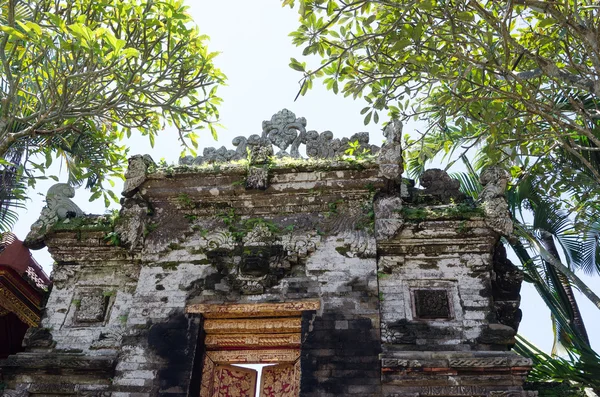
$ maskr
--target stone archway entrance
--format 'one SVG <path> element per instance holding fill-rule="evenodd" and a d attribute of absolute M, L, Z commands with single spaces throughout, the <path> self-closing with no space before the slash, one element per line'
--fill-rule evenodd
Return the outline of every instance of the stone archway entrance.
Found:
<path fill-rule="evenodd" d="M 199 313 L 204 317 L 203 326 L 205 335 L 204 344 L 205 349 L 202 361 L 202 371 L 200 397 L 292 397 L 299 396 L 301 368 L 300 363 L 301 333 L 301 316 L 303 311 L 316 310 L 320 307 L 320 301 L 296 301 L 294 302 L 250 304 L 199 304 L 191 305 L 186 308 L 187 313 Z M 259 396 L 254 393 L 258 371 L 233 365 L 233 364 L 277 364 L 262 368 Z"/>

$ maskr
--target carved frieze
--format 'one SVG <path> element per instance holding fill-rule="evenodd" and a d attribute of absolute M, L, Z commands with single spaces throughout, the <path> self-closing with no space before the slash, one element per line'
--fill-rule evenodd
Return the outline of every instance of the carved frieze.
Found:
<path fill-rule="evenodd" d="M 488 358 L 478 357 L 476 358 L 453 358 L 449 359 L 449 366 L 453 368 L 480 368 L 499 367 L 508 365 L 508 357 L 496 357 Z"/>
<path fill-rule="evenodd" d="M 292 301 L 277 303 L 239 304 L 194 304 L 186 306 L 186 313 L 192 313 L 203 314 L 204 317 L 209 319 L 216 318 L 262 317 L 283 317 L 300 316 L 302 311 L 317 310 L 320 308 L 320 300 L 308 300 L 306 301 Z"/>
<path fill-rule="evenodd" d="M 5 391 L 4 389 L 2 396 L 5 397 L 28 397 L 30 394 L 28 390 L 26 389 L 20 389 L 16 390 L 6 389 Z"/>
<path fill-rule="evenodd" d="M 235 362 L 240 363 L 258 363 L 295 362 L 300 356 L 300 349 L 270 349 L 268 350 L 229 350 L 207 351 L 206 354 L 214 363 L 231 363 Z"/>
<path fill-rule="evenodd" d="M 300 347 L 301 341 L 300 333 L 278 334 L 223 334 L 208 334 L 205 339 L 205 344 L 208 349 L 223 349 L 235 347 L 240 348 L 254 348 L 259 347 L 263 348 L 274 347 Z"/>
<path fill-rule="evenodd" d="M 259 333 L 285 333 L 300 332 L 301 328 L 301 318 L 270 318 L 268 319 L 208 319 L 204 321 L 204 329 L 207 334 L 215 333 L 224 334 Z"/>

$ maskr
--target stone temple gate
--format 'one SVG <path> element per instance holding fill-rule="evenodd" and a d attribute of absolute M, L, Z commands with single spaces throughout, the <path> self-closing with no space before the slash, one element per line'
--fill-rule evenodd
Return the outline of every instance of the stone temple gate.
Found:
<path fill-rule="evenodd" d="M 500 169 L 490 168 L 482 172 L 483 191 L 478 202 L 467 200 L 458 190 L 457 182 L 440 170 L 425 171 L 419 190 L 402 178 L 401 124 L 393 122 L 385 128 L 386 141 L 381 148 L 370 145 L 365 132 L 340 141 L 327 132 L 306 131 L 306 121 L 285 109 L 263 123 L 263 134 L 234 139 L 235 150 L 206 149 L 203 156 L 183 158 L 179 166 L 157 166 L 148 155 L 131 157 L 119 217 L 84 215 L 70 199 L 74 192 L 66 184 L 52 187 L 46 205 L 26 241 L 31 248 L 47 246 L 54 259 L 53 286 L 40 328 L 28 330 L 25 350 L 1 362 L 8 396 L 254 396 L 256 385 L 260 396 L 535 396 L 521 387 L 532 363 L 510 351 L 520 319 L 519 300 L 521 273 L 507 259 L 499 237 L 511 235 L 512 225 L 504 196 L 508 176 Z M 240 363 L 276 364 L 259 370 L 238 367 Z M 340 158 L 350 146 L 354 149 L 354 158 Z"/>

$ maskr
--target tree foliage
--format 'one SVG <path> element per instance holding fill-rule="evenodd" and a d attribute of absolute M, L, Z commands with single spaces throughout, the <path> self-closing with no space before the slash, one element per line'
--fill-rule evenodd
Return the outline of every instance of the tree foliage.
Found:
<path fill-rule="evenodd" d="M 323 61 L 315 65 L 292 59 L 290 66 L 304 74 L 300 93 L 304 95 L 316 79 L 321 79 L 328 88 L 345 96 L 362 97 L 369 103 L 363 110 L 365 122 L 378 121 L 383 111 L 393 118 L 423 118 L 429 127 L 417 137 L 406 137 L 406 146 L 412 149 L 405 160 L 417 174 L 426 161 L 441 153 L 458 157 L 464 153 L 477 152 L 477 167 L 492 163 L 507 163 L 515 177 L 538 175 L 539 187 L 555 197 L 562 197 L 564 207 L 586 215 L 597 212 L 588 205 L 600 199 L 600 101 L 600 8 L 596 1 L 484 0 L 283 0 L 284 6 L 299 3 L 300 25 L 291 35 L 294 43 L 304 48 L 303 55 L 315 55 Z"/>
<path fill-rule="evenodd" d="M 152 145 L 157 134 L 168 124 L 176 127 L 181 142 L 192 149 L 197 146 L 197 131 L 206 127 L 215 135 L 214 122 L 218 117 L 216 88 L 224 82 L 224 75 L 212 64 L 216 53 L 208 51 L 206 44 L 207 37 L 200 34 L 187 13 L 182 0 L 153 1 L 79 0 L 61 2 L 53 0 L 0 0 L 0 159 L 1 185 L 0 206 L 7 206 L 11 197 L 22 198 L 22 191 L 13 191 L 14 181 L 27 181 L 31 186 L 56 159 L 61 159 L 67 167 L 70 183 L 87 183 L 95 198 L 101 195 L 108 201 L 104 181 L 123 174 L 127 149 L 118 141 L 134 133 L 148 136 Z"/>

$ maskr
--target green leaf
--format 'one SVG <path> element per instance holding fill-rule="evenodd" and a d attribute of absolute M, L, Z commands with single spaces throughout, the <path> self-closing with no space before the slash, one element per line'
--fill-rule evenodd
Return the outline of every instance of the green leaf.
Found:
<path fill-rule="evenodd" d="M 140 54 L 139 50 L 132 48 L 125 48 L 122 52 L 122 53 L 126 58 L 130 58 L 134 57 L 136 58 L 140 56 Z"/>
<path fill-rule="evenodd" d="M 25 38 L 27 37 L 17 30 L 9 26 L 1 25 L 0 26 L 0 30 L 1 30 L 9 35 L 10 35 L 22 40 L 27 39 Z"/>
<path fill-rule="evenodd" d="M 553 18 L 545 18 L 541 20 L 540 20 L 537 25 L 538 28 L 544 28 L 553 25 L 557 23 L 557 20 Z"/>
<path fill-rule="evenodd" d="M 291 61 L 289 65 L 292 69 L 303 72 L 305 71 L 305 66 L 299 62 L 294 58 L 290 58 Z"/>
<path fill-rule="evenodd" d="M 329 0 L 327 4 L 327 15 L 329 16 L 333 15 L 334 12 L 336 8 L 336 5 L 334 1 L 333 0 Z"/>

